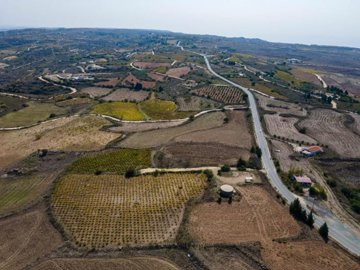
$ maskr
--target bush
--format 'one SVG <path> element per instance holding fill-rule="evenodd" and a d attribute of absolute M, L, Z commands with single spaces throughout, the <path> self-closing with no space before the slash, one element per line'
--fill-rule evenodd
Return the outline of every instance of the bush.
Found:
<path fill-rule="evenodd" d="M 125 176 L 127 178 L 129 178 L 137 176 L 139 174 L 137 170 L 132 168 L 131 168 L 127 170 L 126 169 Z"/>
<path fill-rule="evenodd" d="M 253 154 L 252 154 L 249 159 L 248 163 L 248 167 L 254 169 L 261 169 L 261 161 L 257 155 Z"/>
<path fill-rule="evenodd" d="M 223 165 L 221 168 L 221 172 L 230 172 L 231 169 L 229 165 L 227 164 Z"/>
<path fill-rule="evenodd" d="M 314 223 L 313 212 L 311 211 L 307 217 L 306 224 L 312 229 L 314 227 Z"/>
<path fill-rule="evenodd" d="M 332 188 L 335 188 L 337 185 L 336 181 L 334 180 L 327 180 L 327 184 Z"/>
<path fill-rule="evenodd" d="M 243 171 L 245 170 L 247 166 L 247 162 L 241 158 L 240 158 L 237 163 L 237 167 L 239 171 Z"/>
<path fill-rule="evenodd" d="M 214 176 L 213 172 L 210 170 L 206 170 L 203 172 L 207 177 L 207 179 L 209 182 L 213 180 Z"/>

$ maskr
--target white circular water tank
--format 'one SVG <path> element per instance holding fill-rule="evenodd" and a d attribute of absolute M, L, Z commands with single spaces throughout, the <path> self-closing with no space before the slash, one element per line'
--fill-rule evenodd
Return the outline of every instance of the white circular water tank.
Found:
<path fill-rule="evenodd" d="M 232 196 L 234 192 L 234 188 L 230 185 L 226 184 L 220 187 L 220 195 L 223 197 L 230 197 Z"/>

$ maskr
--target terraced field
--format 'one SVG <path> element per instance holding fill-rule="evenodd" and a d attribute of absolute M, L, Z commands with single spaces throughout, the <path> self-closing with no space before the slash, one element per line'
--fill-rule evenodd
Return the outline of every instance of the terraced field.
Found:
<path fill-rule="evenodd" d="M 225 104 L 238 104 L 243 103 L 243 97 L 242 92 L 238 89 L 234 87 L 222 86 L 209 86 L 201 88 L 191 91 L 194 93 L 202 97 L 206 97 Z"/>
<path fill-rule="evenodd" d="M 273 115 L 265 114 L 264 117 L 267 129 L 272 136 L 275 135 L 286 138 L 286 139 L 313 144 L 314 144 L 318 143 L 314 139 L 306 135 L 301 133 L 295 128 L 295 122 L 296 124 L 299 120 L 299 119 L 292 117 L 284 117 L 280 116 L 277 114 L 271 114 Z"/>
<path fill-rule="evenodd" d="M 193 197 L 199 196 L 205 185 L 205 176 L 198 174 L 165 174 L 157 177 L 153 176 L 140 176 L 128 180 L 122 176 L 116 175 L 90 175 L 68 174 L 59 181 L 54 190 L 51 201 L 51 207 L 54 215 L 58 222 L 63 226 L 65 231 L 77 245 L 85 247 L 104 248 L 117 247 L 127 245 L 145 245 L 163 243 L 173 243 L 179 226 L 186 201 Z"/>
<path fill-rule="evenodd" d="M 51 114 L 61 115 L 66 113 L 66 109 L 57 106 L 52 103 L 42 103 L 30 101 L 31 102 L 27 102 L 28 106 L 18 111 L 9 113 L 1 117 L 0 118 L 0 127 L 3 128 L 8 127 L 29 126 L 48 119 Z"/>
<path fill-rule="evenodd" d="M 122 174 L 126 172 L 126 170 L 131 169 L 138 169 L 146 167 L 151 167 L 151 155 L 150 150 L 121 149 L 121 150 L 112 151 L 98 154 L 90 154 L 86 156 L 80 158 L 71 165 L 68 169 L 68 173 L 85 174 L 92 174 L 98 171 L 103 172 L 110 172 Z"/>
<path fill-rule="evenodd" d="M 124 120 L 137 121 L 145 120 L 145 117 L 139 110 L 136 103 L 124 102 L 119 102 L 102 103 L 98 104 L 93 108 L 93 112 L 99 114 L 111 116 L 120 119 Z"/>
<path fill-rule="evenodd" d="M 356 158 L 360 157 L 360 136 L 353 132 L 344 125 L 346 120 L 344 115 L 335 111 L 323 109 L 317 109 L 311 111 L 309 117 L 299 123 L 299 127 L 305 127 L 307 131 L 307 135 L 312 137 L 321 143 L 328 145 L 333 151 L 337 152 L 340 156 Z"/>

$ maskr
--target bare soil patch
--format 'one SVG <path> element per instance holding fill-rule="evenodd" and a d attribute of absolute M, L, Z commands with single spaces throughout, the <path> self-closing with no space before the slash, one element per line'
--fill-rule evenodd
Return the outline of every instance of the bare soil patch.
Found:
<path fill-rule="evenodd" d="M 81 92 L 86 93 L 90 95 L 90 97 L 99 97 L 104 96 L 108 94 L 113 90 L 108 88 L 94 87 L 87 87 L 89 88 L 85 88 L 81 89 Z"/>
<path fill-rule="evenodd" d="M 159 73 L 150 72 L 146 75 L 152 79 L 156 81 L 163 82 L 165 80 L 165 76 L 163 75 L 157 74 Z"/>
<path fill-rule="evenodd" d="M 131 90 L 126 88 L 121 88 L 123 89 L 118 89 L 114 91 L 110 94 L 102 98 L 103 100 L 110 101 L 123 101 L 127 100 L 128 101 L 139 102 L 144 100 L 148 98 L 149 94 L 150 93 L 142 90 L 138 91 Z"/>
<path fill-rule="evenodd" d="M 181 111 L 199 111 L 208 110 L 221 107 L 221 104 L 220 104 L 216 102 L 205 98 L 194 96 L 190 96 L 188 97 L 178 97 L 176 98 L 176 102 L 178 106 L 178 110 Z"/>
<path fill-rule="evenodd" d="M 246 161 L 249 157 L 249 151 L 243 148 L 225 145 L 217 143 L 172 143 L 165 146 L 154 155 L 153 161 L 156 167 L 171 167 L 176 168 L 187 167 L 210 166 L 216 166 L 226 164 L 234 166 L 236 165 L 239 158 L 241 157 Z"/>
<path fill-rule="evenodd" d="M 220 112 L 206 114 L 202 116 L 187 124 L 176 127 L 166 129 L 149 131 L 141 132 L 131 135 L 124 140 L 119 143 L 119 146 L 127 148 L 148 148 L 157 147 L 165 144 L 169 142 L 176 137 L 184 134 L 189 133 L 200 130 L 204 130 L 212 128 L 221 126 L 223 124 L 224 114 Z"/>
<path fill-rule="evenodd" d="M 190 71 L 191 70 L 190 67 L 180 67 L 178 68 L 173 68 L 169 69 L 166 73 L 166 75 L 174 77 L 180 78 L 188 74 Z"/>
<path fill-rule="evenodd" d="M 236 188 L 242 196 L 241 201 L 230 204 L 226 203 L 207 203 L 201 204 L 195 207 L 190 216 L 189 225 L 189 231 L 197 243 L 206 244 L 226 243 L 231 244 L 258 241 L 265 243 L 273 239 L 295 236 L 300 233 L 300 227 L 290 215 L 287 209 L 274 200 L 262 187 L 256 186 L 244 186 Z"/>
<path fill-rule="evenodd" d="M 345 124 L 346 120 L 346 116 L 345 115 L 332 110 L 320 109 L 316 109 L 311 111 L 309 117 L 299 123 L 300 127 L 306 127 L 306 134 L 315 139 L 319 142 L 323 144 L 327 145 L 334 151 L 343 157 L 356 158 L 360 157 L 360 136 L 354 133 L 351 129 L 347 128 Z"/>
<path fill-rule="evenodd" d="M 311 144 L 315 144 L 318 142 L 312 138 L 306 135 L 301 133 L 295 128 L 295 124 L 300 120 L 294 117 L 283 117 L 277 114 L 271 114 L 273 115 L 265 114 L 264 118 L 268 132 L 273 136 L 275 135 L 286 138 L 286 139 L 291 140 L 302 142 L 306 142 Z"/>
<path fill-rule="evenodd" d="M 322 84 L 314 74 L 310 72 L 307 72 L 300 68 L 295 68 L 291 70 L 291 72 L 298 80 L 315 84 L 316 85 L 322 87 Z"/>
<path fill-rule="evenodd" d="M 232 111 L 227 113 L 228 118 L 229 122 L 220 127 L 206 130 L 189 133 L 181 136 L 177 136 L 173 141 L 178 142 L 205 143 L 217 143 L 230 146 L 238 147 L 250 150 L 253 141 L 252 136 L 250 132 L 248 123 L 246 117 L 246 112 L 242 111 Z"/>
<path fill-rule="evenodd" d="M 21 215 L 15 216 L 0 220 L 0 237 L 1 241 L 0 252 L 0 269 L 10 269 L 8 270 L 22 269 L 31 262 L 33 262 L 49 253 L 53 250 L 61 246 L 62 242 L 61 236 L 59 234 L 48 221 L 44 208 L 38 208 Z"/>
<path fill-rule="evenodd" d="M 324 243 L 323 241 L 305 240 L 307 241 L 302 241 L 283 243 L 278 243 L 274 242 L 267 248 L 263 249 L 262 254 L 264 260 L 271 269 L 277 270 L 289 269 L 300 270 L 307 269 L 311 270 L 326 269 L 337 269 L 341 270 L 354 269 L 359 269 L 359 262 L 356 261 L 340 249 Z"/>

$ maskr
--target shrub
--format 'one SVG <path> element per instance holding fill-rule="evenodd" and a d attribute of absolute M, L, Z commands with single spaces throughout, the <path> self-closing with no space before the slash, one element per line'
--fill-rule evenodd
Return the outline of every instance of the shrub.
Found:
<path fill-rule="evenodd" d="M 243 171 L 245 170 L 247 166 L 247 162 L 241 158 L 240 158 L 237 163 L 237 167 L 239 171 Z"/>
<path fill-rule="evenodd" d="M 221 172 L 230 172 L 231 169 L 229 165 L 227 164 L 223 165 L 221 168 Z"/>
<path fill-rule="evenodd" d="M 125 176 L 127 178 L 129 178 L 134 177 L 138 175 L 138 173 L 136 169 L 131 168 L 127 170 L 126 169 Z"/>
<path fill-rule="evenodd" d="M 326 243 L 328 242 L 328 231 L 329 233 L 328 227 L 326 221 L 319 229 L 319 233 Z"/>

